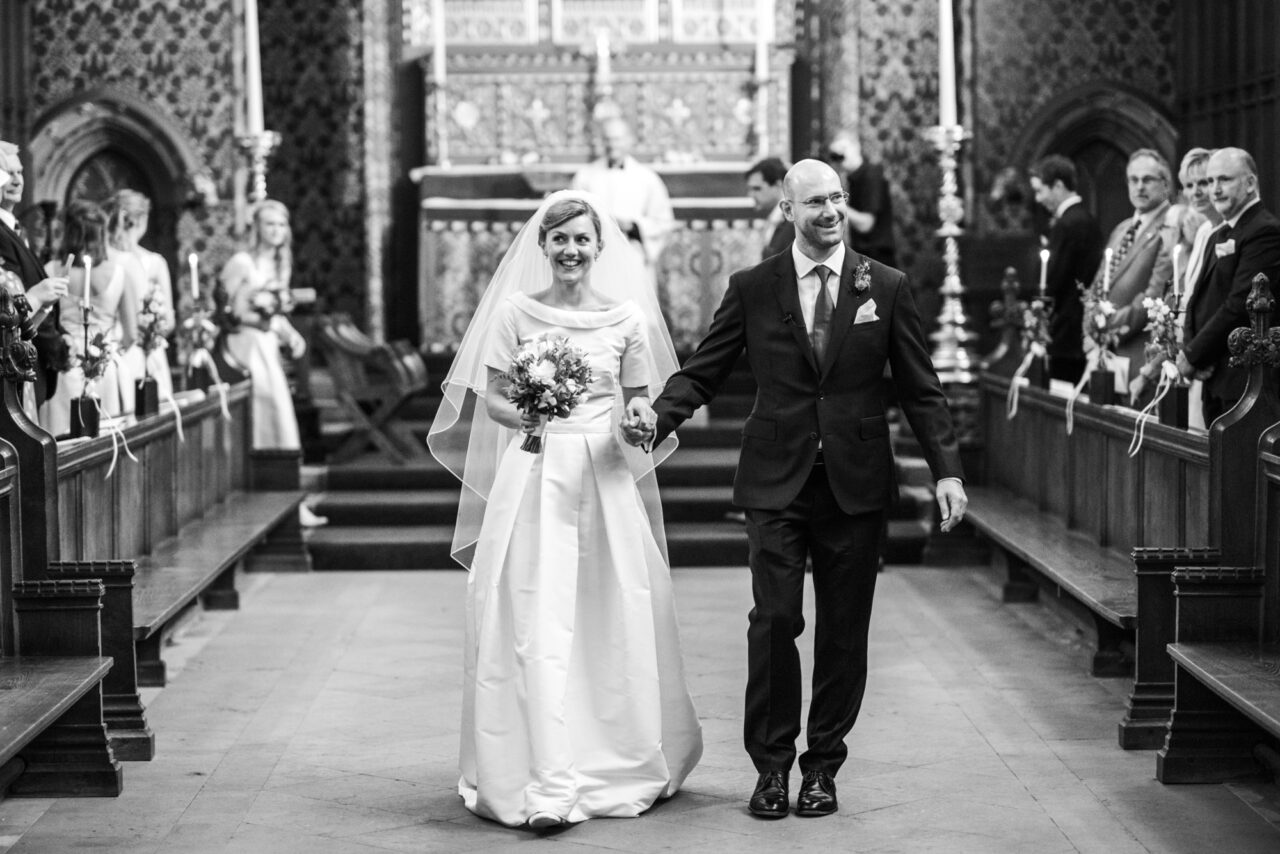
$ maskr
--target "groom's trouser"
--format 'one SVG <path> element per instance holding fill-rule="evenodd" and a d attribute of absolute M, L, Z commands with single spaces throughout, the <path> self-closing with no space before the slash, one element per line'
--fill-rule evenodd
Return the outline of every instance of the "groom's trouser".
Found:
<path fill-rule="evenodd" d="M 867 679 L 867 640 L 885 512 L 850 515 L 840 510 L 829 486 L 825 466 L 817 465 L 793 504 L 781 510 L 747 510 L 747 528 L 754 600 L 748 628 L 748 674 L 744 728 L 745 745 L 757 771 L 790 770 L 796 758 L 796 740 L 799 734 L 802 693 L 800 659 L 795 641 L 805 628 L 802 607 L 807 556 L 812 558 L 815 607 L 813 688 L 807 727 L 808 748 L 799 758 L 801 772 L 819 770 L 835 775 L 848 753 L 843 739 L 853 727 L 860 709 Z"/>

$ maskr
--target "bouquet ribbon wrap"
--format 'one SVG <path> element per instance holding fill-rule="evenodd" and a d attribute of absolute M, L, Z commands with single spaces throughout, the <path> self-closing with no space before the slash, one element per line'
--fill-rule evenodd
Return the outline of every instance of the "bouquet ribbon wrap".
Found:
<path fill-rule="evenodd" d="M 1131 458 L 1137 456 L 1141 449 L 1145 436 L 1145 426 L 1148 420 L 1154 417 L 1158 406 L 1180 379 L 1180 375 L 1175 364 L 1167 360 L 1162 363 L 1159 382 L 1152 400 L 1140 413 L 1138 417 L 1133 438 L 1130 445 L 1128 454 Z"/>
<path fill-rule="evenodd" d="M 1088 382 L 1091 373 L 1096 370 L 1112 369 L 1112 361 L 1116 357 L 1108 350 L 1097 348 L 1089 353 L 1085 368 L 1079 381 L 1073 389 L 1068 398 L 1066 409 L 1066 434 L 1072 435 L 1074 425 L 1073 416 L 1074 404 Z"/>
<path fill-rule="evenodd" d="M 222 381 L 213 358 L 207 349 L 201 348 L 192 353 L 189 362 L 189 369 L 195 369 L 201 367 L 207 368 L 214 380 L 214 386 L 219 393 L 221 411 L 225 421 L 232 421 L 227 402 L 225 385 Z"/>
<path fill-rule="evenodd" d="M 1022 382 L 1036 358 L 1044 358 L 1047 352 L 1043 344 L 1036 342 L 1031 344 L 1027 353 L 1011 378 L 1010 387 L 1006 399 L 1006 420 L 1011 420 L 1017 415 L 1020 387 Z"/>

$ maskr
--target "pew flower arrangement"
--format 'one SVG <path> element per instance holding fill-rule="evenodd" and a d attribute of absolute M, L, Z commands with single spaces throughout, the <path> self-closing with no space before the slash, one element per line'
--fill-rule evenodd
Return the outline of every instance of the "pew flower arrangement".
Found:
<path fill-rule="evenodd" d="M 592 373 L 583 351 L 570 343 L 566 336 L 543 336 L 520 346 L 505 376 L 508 381 L 506 396 L 521 412 L 538 414 L 541 418 L 538 427 L 524 438 L 521 449 L 532 453 L 540 453 L 546 421 L 554 417 L 566 418 L 586 394 Z"/>
<path fill-rule="evenodd" d="M 160 327 L 162 314 L 158 295 L 154 289 L 144 297 L 136 318 L 137 328 L 138 344 L 144 355 L 148 355 L 158 349 L 166 346 Z"/>
<path fill-rule="evenodd" d="M 1074 404 L 1095 371 L 1111 371 L 1114 352 L 1122 336 L 1129 331 L 1127 326 L 1112 327 L 1112 319 L 1118 310 L 1109 298 L 1110 276 L 1105 276 L 1089 286 L 1076 282 L 1082 298 L 1087 362 L 1081 377 L 1068 399 L 1066 411 L 1066 427 L 1068 435 L 1072 433 Z"/>
<path fill-rule="evenodd" d="M 1175 289 L 1171 289 L 1161 298 L 1145 297 L 1142 304 L 1148 318 L 1147 330 L 1150 338 L 1144 348 L 1146 363 L 1142 369 L 1143 376 L 1149 379 L 1158 377 L 1153 399 L 1139 412 L 1129 450 L 1129 456 L 1134 458 L 1139 452 L 1144 441 L 1146 423 L 1155 413 L 1161 403 L 1175 387 L 1187 385 L 1176 367 L 1176 359 L 1182 343 L 1182 327 L 1178 305 L 1180 295 Z"/>
<path fill-rule="evenodd" d="M 1051 312 L 1049 300 L 1042 296 L 1038 296 L 1025 303 L 1020 303 L 1022 310 L 1020 337 L 1024 356 L 1013 376 L 1006 399 L 1006 417 L 1010 420 L 1017 415 L 1020 382 L 1029 372 L 1035 360 L 1047 358 L 1049 345 L 1051 341 L 1049 322 Z"/>
<path fill-rule="evenodd" d="M 118 345 L 114 340 L 107 338 L 103 331 L 97 331 L 89 340 L 86 350 L 79 358 L 79 364 L 82 370 L 86 386 L 86 396 L 89 384 L 105 375 L 107 367 L 118 358 Z"/>

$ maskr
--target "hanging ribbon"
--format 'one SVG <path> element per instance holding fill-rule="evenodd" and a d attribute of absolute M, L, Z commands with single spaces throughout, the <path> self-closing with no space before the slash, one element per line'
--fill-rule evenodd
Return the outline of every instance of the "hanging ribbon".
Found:
<path fill-rule="evenodd" d="M 119 447 L 123 446 L 125 454 L 136 463 L 138 460 L 129 447 L 124 432 L 120 425 L 119 420 L 111 417 L 105 417 L 99 405 L 96 397 L 87 394 L 80 397 L 82 410 L 85 405 L 84 401 L 90 401 L 97 414 L 100 427 L 104 425 L 112 440 L 112 452 L 111 461 L 103 479 L 111 479 L 118 459 Z"/>
<path fill-rule="evenodd" d="M 171 406 L 174 415 L 177 438 L 180 443 L 184 443 L 185 441 L 182 423 L 182 415 L 175 398 L 170 390 L 161 401 Z"/>
<path fill-rule="evenodd" d="M 1043 344 L 1039 342 L 1035 342 L 1030 345 L 1030 349 L 1011 378 L 1010 388 L 1006 398 L 1006 420 L 1012 420 L 1017 414 L 1021 382 L 1028 372 L 1035 359 L 1046 357 L 1046 350 Z"/>
<path fill-rule="evenodd" d="M 207 368 L 214 380 L 213 384 L 219 394 L 221 411 L 225 421 L 232 421 L 227 402 L 225 385 L 222 381 L 212 356 L 206 348 L 201 348 L 192 353 L 189 362 L 189 370 L 194 370 L 201 367 Z"/>
<path fill-rule="evenodd" d="M 1133 438 L 1129 450 L 1129 457 L 1134 457 L 1139 453 L 1145 437 L 1145 427 L 1147 420 L 1155 417 L 1156 408 L 1172 389 L 1180 379 L 1180 375 L 1175 364 L 1167 360 L 1162 363 L 1159 382 L 1152 400 L 1139 414 Z"/>
<path fill-rule="evenodd" d="M 1092 373 L 1096 370 L 1102 369 L 1104 370 L 1111 369 L 1114 354 L 1107 350 L 1096 348 L 1088 354 L 1085 368 L 1079 381 L 1073 389 L 1068 398 L 1066 409 L 1066 434 L 1072 435 L 1074 425 L 1073 416 L 1074 404 L 1088 382 Z"/>

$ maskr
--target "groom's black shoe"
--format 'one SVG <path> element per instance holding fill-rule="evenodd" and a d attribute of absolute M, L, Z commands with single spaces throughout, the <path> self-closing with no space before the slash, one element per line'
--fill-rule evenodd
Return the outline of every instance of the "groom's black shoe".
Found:
<path fill-rule="evenodd" d="M 784 817 L 789 813 L 789 800 L 788 781 L 786 772 L 774 770 L 761 773 L 754 791 L 749 802 L 749 811 L 756 816 L 773 819 Z"/>
<path fill-rule="evenodd" d="M 796 815 L 804 817 L 816 817 L 829 815 L 837 811 L 838 806 L 834 779 L 824 771 L 811 771 L 805 773 L 797 799 Z"/>

